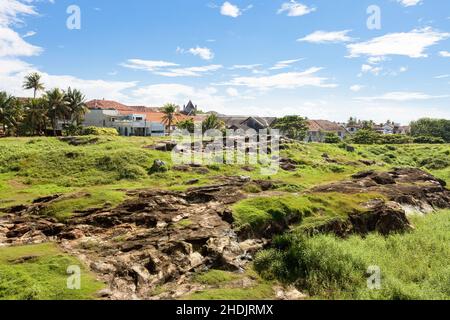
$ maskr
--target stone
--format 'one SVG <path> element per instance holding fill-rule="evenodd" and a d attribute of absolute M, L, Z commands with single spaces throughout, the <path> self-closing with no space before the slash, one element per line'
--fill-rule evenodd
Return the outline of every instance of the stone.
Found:
<path fill-rule="evenodd" d="M 155 160 L 152 167 L 151 167 L 149 171 L 152 175 L 154 173 L 158 173 L 167 172 L 168 170 L 168 169 L 165 162 L 161 160 Z"/>

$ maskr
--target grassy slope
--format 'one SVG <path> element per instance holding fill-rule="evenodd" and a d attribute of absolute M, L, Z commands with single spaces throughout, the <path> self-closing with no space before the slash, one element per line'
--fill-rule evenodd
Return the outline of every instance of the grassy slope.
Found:
<path fill-rule="evenodd" d="M 105 285 L 95 280 L 94 276 L 83 267 L 78 260 L 66 254 L 64 254 L 53 244 L 38 245 L 3 248 L 0 249 L 0 300 L 18 299 L 27 300 L 86 300 L 95 298 L 95 293 Z M 81 286 L 80 290 L 71 290 L 67 289 L 67 268 L 73 265 L 80 266 L 82 271 L 81 276 Z M 29 261 L 21 262 L 17 262 L 20 258 L 31 257 L 35 257 Z"/>
<path fill-rule="evenodd" d="M 274 218 L 281 217 L 288 212 L 297 212 L 303 216 L 303 226 L 314 224 L 324 218 L 339 216 L 351 210 L 359 210 L 359 203 L 365 199 L 337 197 L 331 194 L 323 197 L 311 196 L 298 196 L 299 192 L 303 191 L 313 186 L 347 178 L 353 173 L 368 169 L 387 170 L 394 166 L 418 166 L 438 176 L 450 184 L 450 165 L 449 161 L 450 145 L 356 146 L 356 152 L 350 153 L 334 145 L 317 144 L 299 145 L 284 151 L 282 155 L 296 160 L 300 164 L 296 172 L 279 171 L 274 177 L 263 176 L 258 169 L 252 172 L 245 171 L 240 166 L 224 165 L 211 167 L 209 173 L 201 175 L 190 172 L 169 171 L 165 173 L 148 175 L 147 171 L 155 159 L 160 159 L 171 165 L 170 153 L 158 152 L 144 147 L 155 143 L 153 138 L 144 138 L 102 137 L 97 145 L 73 146 L 53 138 L 16 138 L 0 139 L 0 215 L 2 207 L 29 203 L 37 197 L 58 193 L 67 194 L 67 198 L 54 205 L 45 213 L 63 219 L 70 215 L 72 211 L 103 205 L 108 202 L 113 206 L 124 199 L 126 189 L 141 188 L 166 188 L 180 190 L 187 188 L 185 182 L 193 178 L 199 178 L 199 185 L 209 184 L 221 175 L 248 175 L 256 179 L 270 179 L 276 183 L 281 194 L 276 196 L 264 195 L 263 199 L 258 198 L 244 201 L 234 208 L 239 224 L 257 224 Z M 370 168 L 357 162 L 362 159 L 376 160 L 378 164 Z M 339 163 L 329 163 L 323 159 L 324 153 Z M 257 193 L 261 190 L 249 188 L 249 193 Z M 90 193 L 87 197 L 77 197 L 83 193 Z M 364 195 L 370 197 L 375 195 Z"/>
<path fill-rule="evenodd" d="M 295 283 L 301 288 L 308 291 L 312 296 L 319 298 L 348 299 L 450 299 L 450 266 L 448 262 L 450 258 L 450 211 L 444 211 L 413 219 L 417 229 L 405 235 L 396 234 L 386 237 L 376 234 L 363 238 L 354 235 L 348 239 L 339 239 L 333 236 L 323 235 L 307 238 L 295 235 L 278 240 L 278 244 L 283 250 L 268 250 L 259 253 L 255 261 L 256 268 L 268 279 L 277 279 L 284 282 Z M 382 279 L 381 290 L 368 290 L 367 285 L 367 271 L 370 266 L 380 266 Z"/>

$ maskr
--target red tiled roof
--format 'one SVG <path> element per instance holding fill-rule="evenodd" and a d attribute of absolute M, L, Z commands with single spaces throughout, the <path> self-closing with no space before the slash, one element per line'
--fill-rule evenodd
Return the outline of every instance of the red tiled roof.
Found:
<path fill-rule="evenodd" d="M 310 131 L 317 131 L 315 132 L 324 131 L 332 131 L 336 132 L 345 130 L 342 126 L 334 122 L 333 122 L 326 120 L 308 120 L 309 130 Z"/>
<path fill-rule="evenodd" d="M 112 109 L 120 111 L 130 111 L 131 107 L 125 105 L 115 101 L 105 100 L 92 100 L 86 103 L 89 109 Z"/>

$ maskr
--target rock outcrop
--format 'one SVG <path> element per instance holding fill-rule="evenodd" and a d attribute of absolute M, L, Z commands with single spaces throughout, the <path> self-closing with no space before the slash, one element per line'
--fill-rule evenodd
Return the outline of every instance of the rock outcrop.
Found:
<path fill-rule="evenodd" d="M 128 192 L 129 199 L 114 209 L 108 208 L 94 209 L 76 213 L 63 223 L 40 215 L 40 211 L 48 204 L 58 199 L 59 195 L 39 200 L 32 205 L 11 208 L 7 214 L 0 219 L 0 243 L 9 244 L 26 244 L 57 240 L 65 250 L 82 258 L 86 264 L 104 280 L 109 283 L 110 291 L 103 294 L 111 299 L 134 298 L 146 299 L 151 297 L 151 292 L 156 286 L 175 281 L 193 272 L 213 268 L 231 271 L 240 271 L 252 259 L 252 255 L 267 243 L 262 239 L 245 241 L 241 243 L 232 228 L 233 218 L 228 206 L 245 197 L 240 190 L 247 179 L 237 177 L 230 178 L 222 184 L 204 187 L 192 188 L 185 192 L 179 192 L 156 190 L 142 190 Z"/>
<path fill-rule="evenodd" d="M 310 231 L 312 232 L 332 232 L 339 236 L 345 236 L 352 233 L 365 234 L 375 231 L 385 235 L 395 232 L 403 232 L 412 228 L 408 219 L 408 214 L 424 214 L 429 213 L 436 209 L 443 209 L 450 208 L 450 191 L 445 188 L 445 182 L 420 169 L 410 168 L 397 168 L 387 172 L 364 171 L 353 175 L 351 180 L 338 182 L 313 188 L 311 192 L 322 193 L 332 192 L 336 193 L 353 194 L 371 193 L 380 195 L 380 199 L 372 200 L 365 204 L 366 210 L 362 213 L 349 213 L 348 219 L 336 218 Z"/>

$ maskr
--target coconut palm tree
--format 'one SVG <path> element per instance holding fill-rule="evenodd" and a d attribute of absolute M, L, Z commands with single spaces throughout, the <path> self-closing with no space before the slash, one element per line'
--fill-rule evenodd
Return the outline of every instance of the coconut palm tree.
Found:
<path fill-rule="evenodd" d="M 7 92 L 0 92 L 0 123 L 2 124 L 3 132 L 5 135 L 6 133 L 7 127 L 10 123 L 10 110 L 12 107 L 14 102 L 14 98 L 6 93 Z"/>
<path fill-rule="evenodd" d="M 169 135 L 171 135 L 172 125 L 175 119 L 175 117 L 177 110 L 177 106 L 174 104 L 169 103 L 164 105 L 162 111 L 164 114 L 163 120 L 165 124 L 169 127 Z"/>
<path fill-rule="evenodd" d="M 44 99 L 46 104 L 48 116 L 50 118 L 53 130 L 54 135 L 56 136 L 56 132 L 58 120 L 61 119 L 66 120 L 69 116 L 70 110 L 66 101 L 64 92 L 57 88 L 46 92 Z"/>
<path fill-rule="evenodd" d="M 225 126 L 224 122 L 219 119 L 217 115 L 213 114 L 212 114 L 209 116 L 203 121 L 202 126 L 203 132 L 205 132 L 209 130 L 222 130 L 226 127 Z"/>
<path fill-rule="evenodd" d="M 32 97 L 36 98 L 36 95 L 38 91 L 42 91 L 45 89 L 43 84 L 41 81 L 41 75 L 35 72 L 26 76 L 23 84 L 23 88 L 27 90 L 33 89 L 34 91 L 34 96 Z"/>
<path fill-rule="evenodd" d="M 77 126 L 81 125 L 82 121 L 83 121 L 84 117 L 88 110 L 86 103 L 85 97 L 79 90 L 75 89 L 73 90 L 69 87 L 67 91 L 65 96 L 65 100 L 69 108 L 71 116 L 71 120 L 72 124 L 76 124 Z"/>
<path fill-rule="evenodd" d="M 32 99 L 27 102 L 25 106 L 26 112 L 26 116 L 24 122 L 27 128 L 32 135 L 35 134 L 39 136 L 43 134 L 45 130 L 47 123 L 48 118 L 47 115 L 48 110 L 47 109 L 47 102 L 43 99 Z"/>

